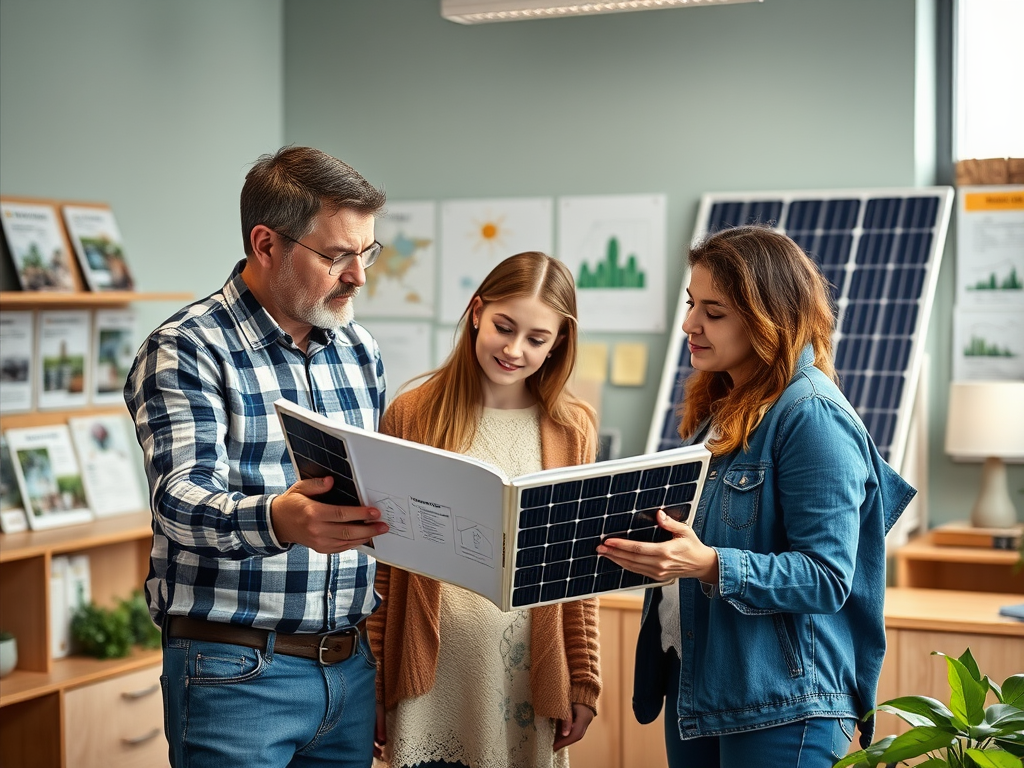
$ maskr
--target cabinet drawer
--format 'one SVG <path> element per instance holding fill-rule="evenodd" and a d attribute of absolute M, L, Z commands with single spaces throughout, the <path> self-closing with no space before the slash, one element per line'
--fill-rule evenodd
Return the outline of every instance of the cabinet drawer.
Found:
<path fill-rule="evenodd" d="M 168 766 L 167 745 L 163 729 L 163 707 L 159 679 L 162 668 L 156 666 L 65 692 L 64 738 L 66 753 L 66 765 L 78 768 L 164 768 Z"/>

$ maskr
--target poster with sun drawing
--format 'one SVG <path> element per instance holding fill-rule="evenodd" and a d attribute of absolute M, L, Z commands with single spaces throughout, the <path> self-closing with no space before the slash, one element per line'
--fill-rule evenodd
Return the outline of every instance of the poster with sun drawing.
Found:
<path fill-rule="evenodd" d="M 563 197 L 559 199 L 559 234 L 557 256 L 572 270 L 576 283 L 580 328 L 584 331 L 660 332 L 665 330 L 665 269 L 666 199 L 664 195 Z"/>
<path fill-rule="evenodd" d="M 432 202 L 389 202 L 384 216 L 376 221 L 376 236 L 383 249 L 378 259 L 370 269 L 366 270 L 366 282 L 357 301 L 357 312 L 360 317 L 431 318 L 435 312 L 436 238 L 436 205 Z"/>
<path fill-rule="evenodd" d="M 549 198 L 507 198 L 503 199 L 455 200 L 442 203 L 441 226 L 441 281 L 439 322 L 456 324 L 475 290 L 494 266 L 507 257 L 523 251 L 540 251 L 551 254 L 553 243 L 553 201 Z"/>

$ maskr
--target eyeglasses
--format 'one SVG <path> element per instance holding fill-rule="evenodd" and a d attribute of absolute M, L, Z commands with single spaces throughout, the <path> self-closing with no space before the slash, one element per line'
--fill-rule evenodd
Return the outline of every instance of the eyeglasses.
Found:
<path fill-rule="evenodd" d="M 360 253 L 348 252 L 335 257 L 328 256 L 287 235 L 274 230 L 276 234 L 290 241 L 303 247 L 331 263 L 329 274 L 333 276 L 341 273 L 344 267 L 348 266 L 356 258 L 360 259 L 362 267 L 366 269 L 374 264 L 382 251 L 383 245 L 376 240 L 366 249 Z"/>

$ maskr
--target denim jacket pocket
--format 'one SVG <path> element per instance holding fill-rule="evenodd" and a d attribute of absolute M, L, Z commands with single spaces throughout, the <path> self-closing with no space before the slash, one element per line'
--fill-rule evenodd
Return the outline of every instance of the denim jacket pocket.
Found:
<path fill-rule="evenodd" d="M 722 507 L 722 515 L 725 522 L 734 529 L 741 529 L 749 527 L 756 521 L 762 488 L 765 477 L 765 468 L 757 465 L 733 466 L 723 475 L 724 489 Z"/>

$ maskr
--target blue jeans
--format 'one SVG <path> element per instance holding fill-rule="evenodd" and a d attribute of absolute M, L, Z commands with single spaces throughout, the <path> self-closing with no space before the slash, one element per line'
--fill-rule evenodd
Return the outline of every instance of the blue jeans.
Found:
<path fill-rule="evenodd" d="M 670 694 L 667 698 L 664 721 L 668 764 L 670 768 L 748 768 L 784 766 L 788 768 L 828 768 L 848 753 L 856 725 L 852 718 L 811 718 L 776 726 L 719 736 L 712 736 L 681 740 L 675 715 L 676 709 L 675 697 Z M 678 691 L 679 659 L 670 651 L 669 676 L 669 691 Z"/>
<path fill-rule="evenodd" d="M 263 651 L 236 645 L 164 637 L 162 688 L 164 696 L 165 730 L 170 747 L 170 763 L 177 768 L 293 768 L 320 767 L 370 768 L 372 760 L 375 713 L 375 661 L 364 636 L 357 653 L 345 662 L 323 667 L 316 661 L 274 653 L 272 640 Z"/>

